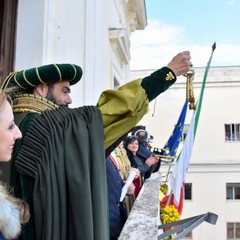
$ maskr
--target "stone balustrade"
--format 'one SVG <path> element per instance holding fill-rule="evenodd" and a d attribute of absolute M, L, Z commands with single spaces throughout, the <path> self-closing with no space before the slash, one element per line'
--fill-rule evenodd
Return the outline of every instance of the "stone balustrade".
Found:
<path fill-rule="evenodd" d="M 150 178 L 145 181 L 143 186 L 136 200 L 128 218 L 120 235 L 119 240 L 157 240 L 157 237 L 160 233 L 157 227 L 160 223 L 159 208 L 160 208 L 159 203 L 159 190 L 161 183 L 161 173 L 157 172 L 152 174 Z"/>

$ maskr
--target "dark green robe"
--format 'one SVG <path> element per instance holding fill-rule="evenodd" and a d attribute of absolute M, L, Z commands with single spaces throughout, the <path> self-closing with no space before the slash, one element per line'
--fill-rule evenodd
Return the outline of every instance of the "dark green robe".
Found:
<path fill-rule="evenodd" d="M 67 109 L 63 108 L 47 111 L 41 114 L 27 113 L 17 113 L 15 118 L 20 119 L 20 128 L 23 133 L 23 139 L 18 142 L 15 148 L 13 159 L 15 160 L 14 167 L 14 188 L 17 196 L 21 197 L 29 203 L 31 210 L 31 221 L 23 229 L 23 240 L 57 240 L 61 239 L 66 240 L 107 240 L 109 235 L 107 211 L 106 172 L 104 150 L 110 147 L 121 137 L 132 129 L 141 119 L 147 111 L 149 101 L 165 90 L 174 83 L 176 79 L 169 81 L 167 74 L 171 71 L 167 68 L 162 68 L 146 78 L 133 81 L 123 86 L 118 90 L 111 90 L 103 92 L 99 99 L 97 107 L 86 107 L 75 109 Z"/>
<path fill-rule="evenodd" d="M 33 202 L 34 222 L 36 234 L 36 239 L 48 240 L 84 239 L 89 240 L 95 239 L 97 240 L 108 239 L 107 191 L 105 163 L 103 126 L 101 113 L 97 107 L 84 107 L 76 109 L 63 108 L 47 111 L 42 114 L 37 116 L 29 128 L 26 134 L 21 148 L 15 161 L 15 165 L 17 172 L 29 177 L 21 178 L 23 186 L 22 193 L 23 198 L 31 197 L 30 181 L 34 181 L 33 196 Z M 28 235 L 29 232 L 24 232 L 24 239 L 35 239 L 33 236 Z"/>

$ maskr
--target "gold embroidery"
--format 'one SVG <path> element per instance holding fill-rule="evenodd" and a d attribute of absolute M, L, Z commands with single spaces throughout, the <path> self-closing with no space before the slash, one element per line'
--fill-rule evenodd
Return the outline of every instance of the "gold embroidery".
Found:
<path fill-rule="evenodd" d="M 169 79 L 170 81 L 176 78 L 174 76 L 172 73 L 173 72 L 168 72 L 166 78 L 167 82 Z"/>
<path fill-rule="evenodd" d="M 131 165 L 127 155 L 126 150 L 121 146 L 119 146 L 115 149 L 117 161 L 119 165 L 120 171 L 122 173 L 124 180 L 127 180 L 129 174 L 130 168 L 131 170 Z"/>
<path fill-rule="evenodd" d="M 50 110 L 54 109 L 59 107 L 59 106 L 48 100 L 44 98 L 31 94 L 20 94 L 13 102 L 13 111 L 14 113 L 18 112 L 31 112 L 40 113 L 47 109 Z"/>

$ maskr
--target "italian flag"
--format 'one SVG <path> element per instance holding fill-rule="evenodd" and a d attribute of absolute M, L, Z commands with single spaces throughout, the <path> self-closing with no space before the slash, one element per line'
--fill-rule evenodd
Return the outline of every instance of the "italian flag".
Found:
<path fill-rule="evenodd" d="M 167 199 L 165 199 L 166 203 L 166 205 L 170 205 L 174 204 L 175 206 L 178 210 L 180 214 L 181 214 L 183 206 L 184 192 L 184 184 L 186 177 L 186 175 L 190 161 L 194 142 L 195 137 L 197 129 L 202 103 L 204 92 L 207 77 L 211 62 L 213 54 L 214 51 L 216 47 L 216 43 L 214 43 L 212 47 L 212 52 L 206 68 L 202 85 L 199 99 L 197 105 L 197 107 L 193 114 L 183 147 L 172 172 L 170 183 L 171 187 L 171 192 Z"/>

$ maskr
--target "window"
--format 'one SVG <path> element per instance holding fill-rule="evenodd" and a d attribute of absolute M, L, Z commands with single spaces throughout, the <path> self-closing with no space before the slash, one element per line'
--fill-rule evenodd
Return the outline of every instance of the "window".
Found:
<path fill-rule="evenodd" d="M 233 240 L 240 239 L 240 222 L 236 223 L 227 223 L 227 240 Z"/>
<path fill-rule="evenodd" d="M 225 141 L 240 141 L 240 124 L 225 124 Z"/>
<path fill-rule="evenodd" d="M 192 183 L 185 183 L 184 186 L 184 196 L 185 200 L 192 200 Z"/>
<path fill-rule="evenodd" d="M 227 183 L 226 186 L 226 196 L 228 200 L 233 200 L 240 199 L 240 183 Z"/>

